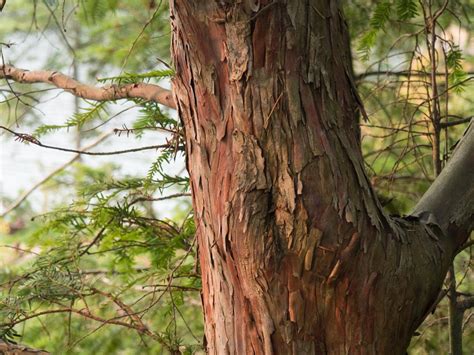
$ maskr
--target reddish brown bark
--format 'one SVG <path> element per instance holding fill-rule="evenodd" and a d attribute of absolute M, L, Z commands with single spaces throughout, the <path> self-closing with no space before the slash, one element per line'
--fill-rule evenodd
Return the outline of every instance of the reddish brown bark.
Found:
<path fill-rule="evenodd" d="M 365 174 L 358 144 L 356 118 L 359 105 L 350 77 L 346 27 L 336 1 L 256 1 L 172 0 L 173 52 L 176 69 L 174 87 L 178 111 L 185 125 L 188 166 L 192 185 L 202 278 L 207 347 L 209 353 L 251 354 L 362 353 L 393 354 L 404 352 L 412 335 L 436 298 L 456 245 L 441 235 L 439 227 L 385 216 Z"/>

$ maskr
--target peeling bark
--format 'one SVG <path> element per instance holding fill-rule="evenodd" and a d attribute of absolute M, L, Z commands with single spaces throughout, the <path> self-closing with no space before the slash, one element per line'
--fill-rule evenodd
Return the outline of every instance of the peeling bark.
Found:
<path fill-rule="evenodd" d="M 101 87 L 90 86 L 79 82 L 74 79 L 56 71 L 31 71 L 14 67 L 10 65 L 0 65 L 0 79 L 4 78 L 13 80 L 19 83 L 42 83 L 49 84 L 66 91 L 72 94 L 76 97 L 98 101 L 113 101 L 126 98 L 140 98 L 145 100 L 154 101 L 170 108 L 175 108 L 175 104 L 171 92 L 157 85 L 144 83 L 137 83 L 121 85 L 109 85 Z"/>
<path fill-rule="evenodd" d="M 188 166 L 192 186 L 203 286 L 203 304 L 206 327 L 207 351 L 212 354 L 333 354 L 346 353 L 403 354 L 411 337 L 435 301 L 458 242 L 467 236 L 463 233 L 455 240 L 444 237 L 442 229 L 415 216 L 405 219 L 388 217 L 384 213 L 365 174 L 358 139 L 357 115 L 361 106 L 351 78 L 346 25 L 336 1 L 323 0 L 287 1 L 171 0 L 171 15 L 173 34 L 172 50 L 176 69 L 174 88 L 178 112 L 185 126 Z"/>

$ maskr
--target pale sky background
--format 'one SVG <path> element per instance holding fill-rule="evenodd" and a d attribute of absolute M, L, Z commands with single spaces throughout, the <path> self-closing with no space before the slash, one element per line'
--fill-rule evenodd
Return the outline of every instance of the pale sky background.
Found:
<path fill-rule="evenodd" d="M 42 179 L 52 171 L 72 158 L 75 154 L 45 149 L 34 145 L 17 142 L 12 135 L 3 131 L 0 134 L 0 195 L 13 199 Z M 6 62 L 18 67 L 32 70 L 45 69 L 46 54 L 61 55 L 61 48 L 55 48 L 53 39 L 30 35 L 26 41 L 19 38 L 9 39 L 17 44 L 10 49 L 3 47 L 3 54 Z M 145 176 L 150 166 L 159 153 L 151 149 L 145 151 L 115 156 L 83 156 L 83 161 L 94 166 L 98 166 L 108 162 L 113 162 L 121 166 L 121 175 L 134 175 Z M 36 113 L 43 124 L 62 124 L 71 116 L 74 106 L 74 97 L 67 93 L 58 94 L 62 91 L 56 90 L 51 92 L 42 99 L 43 103 L 36 106 Z M 140 140 L 135 139 L 133 135 L 112 136 L 91 151 L 111 151 L 165 143 L 165 135 L 155 132 L 149 132 Z M 45 144 L 76 149 L 75 131 L 60 130 L 59 132 L 44 136 L 40 140 Z M 129 128 L 133 120 L 137 118 L 138 110 L 132 109 L 101 128 L 102 132 L 115 128 L 120 128 L 125 122 Z M 39 189 L 28 198 L 36 208 L 45 204 L 45 194 Z M 184 161 L 181 157 L 176 163 L 170 164 L 169 173 L 178 173 L 184 166 Z M 32 133 L 35 129 L 24 125 L 16 128 L 13 124 L 12 129 L 22 133 Z M 110 113 L 121 111 L 126 107 L 123 101 L 113 107 Z M 4 112 L 6 103 L 0 97 L 0 112 Z M 96 139 L 92 138 L 84 141 L 83 146 Z M 103 77 L 118 73 L 101 73 Z M 0 213 L 7 207 L 0 204 Z M 81 101 L 81 106 L 87 107 L 86 102 Z M 163 83 L 165 87 L 170 83 Z M 11 120 L 9 126 L 15 121 Z"/>

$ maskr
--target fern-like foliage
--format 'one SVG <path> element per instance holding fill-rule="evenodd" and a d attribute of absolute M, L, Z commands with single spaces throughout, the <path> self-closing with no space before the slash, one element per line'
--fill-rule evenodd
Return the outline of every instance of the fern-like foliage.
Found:
<path fill-rule="evenodd" d="M 68 120 L 67 120 L 65 125 L 68 127 L 77 127 L 81 128 L 88 122 L 92 121 L 94 119 L 102 119 L 108 115 L 108 109 L 107 111 L 108 103 L 106 102 L 100 102 L 87 108 L 82 110 L 82 111 L 75 114 Z"/>
<path fill-rule="evenodd" d="M 397 14 L 399 19 L 405 21 L 414 18 L 418 15 L 418 2 L 415 0 L 398 0 L 397 3 Z"/>
<path fill-rule="evenodd" d="M 385 25 L 389 21 L 392 5 L 390 1 L 385 0 L 380 2 L 376 5 L 372 15 L 369 23 L 370 27 L 368 31 L 361 38 L 357 49 L 359 56 L 363 61 L 367 61 L 369 59 L 371 51 L 376 42 L 378 32 L 384 29 Z"/>
<path fill-rule="evenodd" d="M 105 17 L 109 11 L 114 11 L 117 7 L 119 0 L 99 0 L 101 1 L 93 0 L 80 0 L 81 6 L 80 8 L 81 10 L 80 14 L 86 22 L 95 23 L 99 21 Z"/>
<path fill-rule="evenodd" d="M 155 70 L 144 73 L 126 73 L 122 75 L 118 76 L 109 77 L 103 78 L 98 79 L 99 82 L 112 82 L 118 84 L 122 84 L 135 83 L 144 81 L 148 81 L 152 79 L 158 79 L 169 78 L 174 75 L 174 71 L 171 69 L 166 69 L 162 70 Z"/>
<path fill-rule="evenodd" d="M 396 20 L 406 21 L 415 17 L 418 15 L 418 7 L 419 5 L 416 0 L 398 0 L 394 2 L 389 0 L 384 0 L 376 3 L 369 22 L 369 28 L 362 36 L 359 41 L 357 50 L 360 58 L 364 61 L 368 60 L 370 56 L 372 48 L 375 46 L 380 31 L 384 31 L 387 24 L 390 20 L 395 6 L 396 10 Z"/>
<path fill-rule="evenodd" d="M 180 162 L 183 145 L 180 122 L 158 104 L 137 99 L 121 100 L 122 107 L 109 103 L 86 104 L 78 113 L 58 124 L 41 126 L 36 129 L 36 136 L 78 127 L 84 135 L 93 130 L 100 134 L 104 124 L 113 125 L 116 117 L 126 111 L 131 114 L 114 127 L 117 134 L 134 132 L 139 139 L 145 132 L 153 132 L 153 139 L 167 142 L 168 148 L 151 152 L 154 162 L 148 171 L 125 176 L 114 163 L 86 166 L 88 159 L 72 164 L 53 177 L 41 187 L 52 199 L 55 210 L 37 216 L 16 234 L 8 228 L 0 237 L 10 239 L 3 242 L 22 250 L 15 262 L 0 271 L 0 340 L 13 342 L 21 330 L 23 341 L 34 346 L 44 336 L 52 353 L 84 352 L 89 353 L 143 352 L 150 353 L 193 353 L 202 349 L 202 325 L 198 301 L 201 284 L 196 267 L 195 229 L 189 194 L 189 180 L 186 173 L 172 174 L 168 166 L 176 159 Z M 168 9 L 158 1 L 80 0 L 73 2 L 41 0 L 36 20 L 47 19 L 46 31 L 54 31 L 56 26 L 75 38 L 71 42 L 78 65 L 87 64 L 79 70 L 91 80 L 105 67 L 118 70 L 125 61 L 125 74 L 98 80 L 115 85 L 138 83 L 154 83 L 174 75 L 173 70 L 157 68 L 156 56 L 165 57 L 168 52 Z M 28 215 L 23 213 L 24 204 L 7 218 L 19 217 L 26 222 L 34 213 L 35 206 L 27 208 Z M 68 65 L 70 58 L 57 58 L 61 65 Z M 20 22 L 18 17 L 12 20 L 15 25 Z M 98 341 L 94 338 L 99 332 L 102 336 Z"/>
<path fill-rule="evenodd" d="M 133 310 L 142 316 L 151 312 L 162 323 L 154 329 L 154 336 L 164 348 L 174 348 L 180 344 L 176 334 L 176 309 L 189 307 L 182 302 L 185 290 L 200 290 L 200 279 L 194 275 L 195 258 L 194 241 L 195 228 L 192 213 L 187 213 L 173 221 L 160 218 L 147 210 L 140 201 L 145 201 L 163 187 L 183 189 L 183 182 L 187 186 L 187 177 L 170 177 L 164 173 L 161 164 L 167 161 L 173 153 L 169 152 L 155 163 L 154 168 L 160 177 L 154 173 L 146 178 L 130 177 L 121 180 L 108 178 L 102 174 L 101 170 L 79 165 L 76 179 L 80 197 L 72 204 L 35 218 L 38 225 L 27 238 L 33 245 L 40 244 L 43 250 L 25 272 L 17 274 L 17 281 L 0 289 L 0 338 L 12 342 L 17 336 L 15 324 L 22 322 L 32 314 L 43 311 L 47 313 L 50 305 L 57 309 L 70 309 L 77 303 L 79 312 L 83 307 L 100 319 L 114 312 L 117 304 L 125 311 Z M 156 285 L 156 297 L 137 295 L 137 286 L 147 284 Z M 139 298 L 129 309 L 121 299 L 132 299 Z M 110 303 L 103 301 L 103 295 L 117 301 Z M 97 278 L 95 273 L 97 269 L 106 276 Z M 136 325 L 133 317 L 128 317 L 130 324 Z"/>
<path fill-rule="evenodd" d="M 49 6 L 53 7 L 58 5 L 58 1 L 56 0 L 43 0 L 44 3 L 48 6 Z"/>
<path fill-rule="evenodd" d="M 370 58 L 371 50 L 375 44 L 377 38 L 377 34 L 378 30 L 373 29 L 367 32 L 366 32 L 364 36 L 360 39 L 357 49 L 358 54 L 362 61 L 366 61 Z"/>
<path fill-rule="evenodd" d="M 160 107 L 160 105 L 154 102 L 148 102 L 141 100 L 136 100 L 134 101 L 140 105 L 140 114 L 138 118 L 133 122 L 133 131 L 137 137 L 141 137 L 146 130 L 155 129 L 161 129 L 165 131 L 172 132 L 178 132 L 180 123 L 175 119 L 166 114 L 164 114 Z"/>
<path fill-rule="evenodd" d="M 449 76 L 449 83 L 452 88 L 458 93 L 464 90 L 464 84 L 467 78 L 467 74 L 462 65 L 463 59 L 463 54 L 461 49 L 457 46 L 452 46 L 447 53 L 446 58 L 446 64 L 450 71 Z"/>
<path fill-rule="evenodd" d="M 38 138 L 47 134 L 55 132 L 62 129 L 67 129 L 75 127 L 82 128 L 85 124 L 94 120 L 105 120 L 108 116 L 108 102 L 98 102 L 100 103 L 93 104 L 88 107 L 83 109 L 79 112 L 73 115 L 64 124 L 60 125 L 42 125 L 37 128 L 34 133 L 34 136 Z"/>
<path fill-rule="evenodd" d="M 164 165 L 170 162 L 170 161 L 172 157 L 172 152 L 168 151 L 166 151 L 157 157 L 157 158 L 153 163 L 148 171 L 144 186 L 145 188 L 149 188 L 153 182 L 155 178 L 155 176 L 161 176 L 161 177 L 165 176 L 164 173 Z M 160 187 L 161 192 L 164 186 L 160 186 Z"/>
<path fill-rule="evenodd" d="M 370 26 L 374 29 L 379 30 L 384 28 L 390 17 L 391 9 L 392 9 L 392 5 L 390 1 L 384 0 L 386 1 L 381 1 L 377 3 L 374 11 L 370 21 Z"/>

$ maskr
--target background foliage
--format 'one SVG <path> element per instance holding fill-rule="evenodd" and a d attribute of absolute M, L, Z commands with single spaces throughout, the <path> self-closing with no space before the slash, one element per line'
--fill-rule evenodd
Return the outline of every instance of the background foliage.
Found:
<path fill-rule="evenodd" d="M 77 156 L 55 173 L 47 175 L 41 185 L 42 193 L 57 196 L 46 206 L 1 197 L 7 209 L 0 220 L 2 267 L 0 271 L 0 338 L 7 341 L 17 341 L 58 354 L 162 353 L 175 352 L 191 353 L 202 351 L 203 322 L 200 307 L 200 280 L 196 262 L 194 228 L 187 175 L 184 168 L 182 128 L 175 114 L 156 104 L 138 100 L 116 103 L 95 103 L 75 99 L 73 116 L 48 124 L 35 108 L 38 102 L 50 99 L 51 90 L 41 86 L 30 87 L 3 82 L 1 88 L 0 125 L 30 133 L 41 140 L 73 132 L 71 146 L 83 147 L 126 136 L 137 147 L 149 139 L 162 142 L 163 149 L 147 151 L 155 160 L 142 174 L 123 174 L 119 163 L 98 164 Z M 361 120 L 361 141 L 369 175 L 386 209 L 394 214 L 406 214 L 440 171 L 474 112 L 472 77 L 474 61 L 473 33 L 474 1 L 344 0 L 345 13 L 351 32 L 355 78 L 370 121 Z M 0 21 L 2 60 L 13 64 L 24 59 L 23 53 L 15 50 L 15 43 L 33 38 L 49 44 L 49 53 L 40 59 L 31 56 L 28 62 L 45 61 L 40 67 L 64 71 L 84 81 L 106 84 L 136 82 L 166 83 L 173 74 L 169 61 L 170 33 L 167 4 L 161 1 L 91 0 L 35 0 L 8 2 Z M 436 354 L 449 352 L 447 324 L 448 301 L 446 296 L 413 339 L 410 351 L 415 354 Z M 471 248 L 466 248 L 455 261 L 457 291 L 460 297 L 472 294 Z M 468 309 L 463 313 L 464 347 L 468 354 L 474 350 L 474 336 L 469 326 L 472 312 Z M 128 155 L 119 161 L 126 165 Z M 0 139 L 14 139 L 7 134 Z"/>

